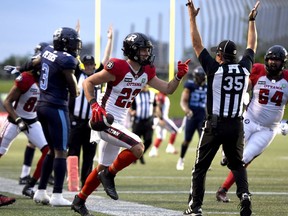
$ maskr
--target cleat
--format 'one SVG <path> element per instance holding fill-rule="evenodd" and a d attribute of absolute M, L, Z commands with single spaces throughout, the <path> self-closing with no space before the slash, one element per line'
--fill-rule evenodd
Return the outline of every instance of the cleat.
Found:
<path fill-rule="evenodd" d="M 183 212 L 183 216 L 202 216 L 202 211 L 201 207 L 196 207 L 192 209 L 191 207 L 187 207 L 189 208 L 187 209 Z"/>
<path fill-rule="evenodd" d="M 48 205 L 50 202 L 50 198 L 47 194 L 46 190 L 40 189 L 36 190 L 36 191 L 33 197 L 33 200 L 38 204 Z"/>
<path fill-rule="evenodd" d="M 23 195 L 31 198 L 32 200 L 33 198 L 35 193 L 33 189 L 34 187 L 29 186 L 31 185 L 26 184 L 23 189 L 22 192 Z"/>
<path fill-rule="evenodd" d="M 11 204 L 15 202 L 17 200 L 14 198 L 10 198 L 1 194 L 0 195 L 0 206 L 6 206 Z"/>
<path fill-rule="evenodd" d="M 71 207 L 72 203 L 72 202 L 64 198 L 63 197 L 62 193 L 53 193 L 50 200 L 50 205 L 53 207 Z"/>
<path fill-rule="evenodd" d="M 19 181 L 19 185 L 26 185 L 29 181 L 31 178 L 31 177 L 32 176 L 28 175 L 22 178 L 20 176 Z"/>
<path fill-rule="evenodd" d="M 184 171 L 184 159 L 180 158 L 179 158 L 176 166 L 176 170 L 182 171 L 183 169 Z"/>
<path fill-rule="evenodd" d="M 144 165 L 145 163 L 145 161 L 142 155 L 139 159 L 140 163 Z"/>
<path fill-rule="evenodd" d="M 175 148 L 174 145 L 168 144 L 166 148 L 166 153 L 171 154 L 178 154 L 178 152 Z"/>
<path fill-rule="evenodd" d="M 85 200 L 81 199 L 78 195 L 75 195 L 75 197 L 73 201 L 71 206 L 71 210 L 73 210 L 78 213 L 82 216 L 93 216 L 88 210 L 85 205 Z"/>
<path fill-rule="evenodd" d="M 113 199 L 116 200 L 119 198 L 115 188 L 115 183 L 114 181 L 115 175 L 114 175 L 108 171 L 108 168 L 105 168 L 105 169 L 99 172 L 98 174 L 98 178 L 102 184 L 107 195 Z"/>
<path fill-rule="evenodd" d="M 224 188 L 220 187 L 216 193 L 216 197 L 217 201 L 222 202 L 226 202 L 224 203 L 230 202 L 230 200 L 227 196 L 227 190 Z"/>
<path fill-rule="evenodd" d="M 149 153 L 149 157 L 157 157 L 158 155 L 158 149 L 154 146 L 153 146 L 150 151 Z"/>
<path fill-rule="evenodd" d="M 247 193 L 243 193 L 241 198 L 240 205 L 240 215 L 243 216 L 251 216 L 252 212 L 251 205 L 251 198 L 249 194 Z"/>

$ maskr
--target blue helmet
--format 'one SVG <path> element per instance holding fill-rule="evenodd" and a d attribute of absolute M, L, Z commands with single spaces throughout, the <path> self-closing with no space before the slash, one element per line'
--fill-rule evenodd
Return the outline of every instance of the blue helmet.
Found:
<path fill-rule="evenodd" d="M 74 29 L 66 27 L 63 27 L 56 30 L 53 35 L 53 45 L 55 50 L 60 51 L 64 51 L 70 54 L 75 57 L 79 55 L 80 51 L 82 48 L 82 43 L 81 39 L 79 35 Z"/>
<path fill-rule="evenodd" d="M 194 81 L 198 84 L 199 84 L 203 83 L 206 79 L 206 75 L 204 70 L 202 66 L 197 66 L 193 71 L 193 75 Z"/>
<path fill-rule="evenodd" d="M 34 55 L 38 55 L 41 51 L 43 51 L 45 47 L 49 46 L 49 44 L 45 42 L 40 42 L 39 45 L 38 43 L 34 49 Z"/>

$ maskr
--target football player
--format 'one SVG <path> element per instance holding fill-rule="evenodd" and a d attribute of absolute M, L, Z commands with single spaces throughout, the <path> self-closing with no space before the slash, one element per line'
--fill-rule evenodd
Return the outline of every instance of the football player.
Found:
<path fill-rule="evenodd" d="M 53 46 L 47 46 L 37 58 L 33 59 L 30 63 L 26 64 L 26 68 L 33 68 L 41 65 L 41 71 L 39 84 L 40 88 L 40 98 L 37 107 L 37 114 L 40 122 L 41 122 L 46 139 L 49 145 L 50 149 L 44 161 L 40 180 L 38 188 L 33 198 L 36 203 L 49 204 L 53 206 L 70 206 L 71 202 L 63 197 L 62 193 L 66 170 L 67 143 L 70 130 L 70 122 L 68 112 L 68 94 L 71 97 L 75 97 L 79 95 L 79 91 L 74 73 L 78 63 L 77 57 L 82 47 L 82 42 L 79 35 L 73 28 L 63 27 L 56 30 L 53 35 Z M 54 185 L 51 199 L 48 195 L 46 191 L 48 180 L 53 169 L 54 173 Z"/>
<path fill-rule="evenodd" d="M 189 80 L 185 83 L 183 91 L 181 97 L 180 105 L 186 116 L 185 121 L 185 134 L 184 140 L 181 145 L 181 150 L 180 157 L 176 165 L 176 170 L 184 170 L 184 158 L 190 143 L 196 130 L 197 130 L 199 137 L 200 137 L 202 129 L 202 125 L 206 115 L 206 106 L 207 92 L 206 75 L 202 67 L 199 66 L 194 69 L 193 74 L 193 80 Z"/>
<path fill-rule="evenodd" d="M 131 33 L 123 40 L 123 52 L 127 59 L 119 59 L 113 58 L 108 61 L 103 70 L 89 77 L 83 82 L 83 86 L 86 98 L 90 103 L 92 110 L 92 121 L 103 121 L 103 117 L 107 116 L 107 112 L 114 116 L 114 123 L 105 130 L 97 132 L 101 140 L 99 144 L 99 164 L 89 175 L 81 192 L 76 195 L 72 204 L 72 209 L 83 216 L 91 215 L 85 206 L 85 202 L 88 196 L 102 183 L 107 195 L 116 200 L 119 198 L 115 188 L 114 178 L 117 173 L 141 157 L 144 151 L 144 146 L 140 137 L 128 130 L 124 125 L 128 111 L 134 99 L 146 84 L 166 94 L 172 94 L 178 86 L 182 78 L 188 72 L 190 59 L 183 63 L 179 60 L 178 65 L 178 71 L 174 78 L 169 82 L 165 82 L 156 76 L 156 70 L 153 64 L 154 60 L 153 45 L 147 36 L 141 33 Z M 96 101 L 94 93 L 94 86 L 107 82 L 107 86 L 101 105 Z M 120 152 L 120 148 L 125 148 Z"/>
<path fill-rule="evenodd" d="M 0 157 L 7 153 L 13 141 L 17 136 L 20 132 L 24 132 L 27 137 L 29 141 L 32 145 L 37 147 L 41 150 L 42 154 L 38 162 L 32 178 L 27 181 L 25 186 L 22 191 L 23 195 L 33 198 L 34 193 L 33 188 L 40 177 L 43 161 L 45 157 L 49 150 L 49 148 L 43 132 L 42 127 L 40 123 L 37 118 L 36 110 L 35 110 L 40 93 L 40 90 L 38 86 L 38 82 L 39 78 L 38 74 L 38 70 L 21 73 L 15 80 L 15 84 L 11 89 L 3 103 L 5 109 L 8 113 L 8 117 L 3 126 L 0 137 Z M 24 166 L 23 169 L 27 169 Z"/>
<path fill-rule="evenodd" d="M 243 115 L 244 119 L 245 145 L 243 155 L 243 161 L 246 167 L 269 146 L 277 134 L 279 126 L 284 114 L 285 105 L 288 103 L 288 70 L 284 69 L 287 58 L 287 50 L 282 46 L 278 45 L 274 45 L 267 50 L 264 59 L 266 64 L 261 64 L 257 63 L 253 65 L 252 72 L 250 76 L 249 89 L 252 89 L 252 97 Z M 230 171 L 225 181 L 216 193 L 217 201 L 228 202 L 231 200 L 227 197 L 227 192 L 234 183 L 235 181 L 234 177 L 231 171 Z M 282 134 L 285 135 L 288 133 L 288 126 L 286 122 L 282 128 Z"/>
<path fill-rule="evenodd" d="M 176 139 L 177 135 L 179 129 L 173 121 L 173 120 L 169 118 L 170 101 L 169 97 L 165 94 L 161 92 L 158 92 L 156 96 L 156 104 L 157 102 L 156 115 L 157 117 L 155 130 L 156 134 L 156 138 L 154 141 L 153 147 L 151 149 L 149 153 L 149 157 L 157 157 L 158 155 L 158 149 L 160 146 L 163 140 L 166 136 L 167 131 L 171 132 L 170 133 L 169 142 L 166 148 L 166 153 L 175 154 L 179 153 L 178 152 L 175 148 L 174 144 Z"/>

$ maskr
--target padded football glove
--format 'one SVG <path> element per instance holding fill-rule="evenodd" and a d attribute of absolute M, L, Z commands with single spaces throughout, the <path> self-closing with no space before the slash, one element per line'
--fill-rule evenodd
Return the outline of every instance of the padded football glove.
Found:
<path fill-rule="evenodd" d="M 178 61 L 178 71 L 175 77 L 176 79 L 176 80 L 180 81 L 187 73 L 189 71 L 189 67 L 188 64 L 190 63 L 191 59 L 186 60 L 183 64 L 181 61 Z"/>

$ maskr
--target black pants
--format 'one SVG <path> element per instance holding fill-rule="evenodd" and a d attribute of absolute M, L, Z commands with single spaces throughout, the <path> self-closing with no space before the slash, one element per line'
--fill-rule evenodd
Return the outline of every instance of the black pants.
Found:
<path fill-rule="evenodd" d="M 80 162 L 80 158 L 81 147 L 83 151 L 82 154 L 81 181 L 82 186 L 83 186 L 86 180 L 86 179 L 92 170 L 93 168 L 93 161 L 96 151 L 97 143 L 93 142 L 92 144 L 90 141 L 90 136 L 91 130 L 88 124 L 88 120 L 73 119 L 72 117 L 71 122 L 71 130 L 69 138 L 68 147 L 68 156 L 78 156 Z"/>
<path fill-rule="evenodd" d="M 240 118 L 223 118 L 221 119 L 209 119 L 204 122 L 204 126 L 201 138 L 198 145 L 196 159 L 194 168 L 192 174 L 192 194 L 190 194 L 190 198 L 192 198 L 190 204 L 192 208 L 202 206 L 205 190 L 205 185 L 206 173 L 220 146 L 222 144 L 224 151 L 228 161 L 228 167 L 233 173 L 237 187 L 237 195 L 240 199 L 242 193 L 249 193 L 248 187 L 247 174 L 242 161 L 244 142 L 244 135 L 242 119 Z"/>
<path fill-rule="evenodd" d="M 134 119 L 132 127 L 132 132 L 139 136 L 143 138 L 144 142 L 145 149 L 144 152 L 145 153 L 150 146 L 152 142 L 153 134 L 153 117 L 150 118 L 145 120 L 139 120 L 136 118 Z"/>

